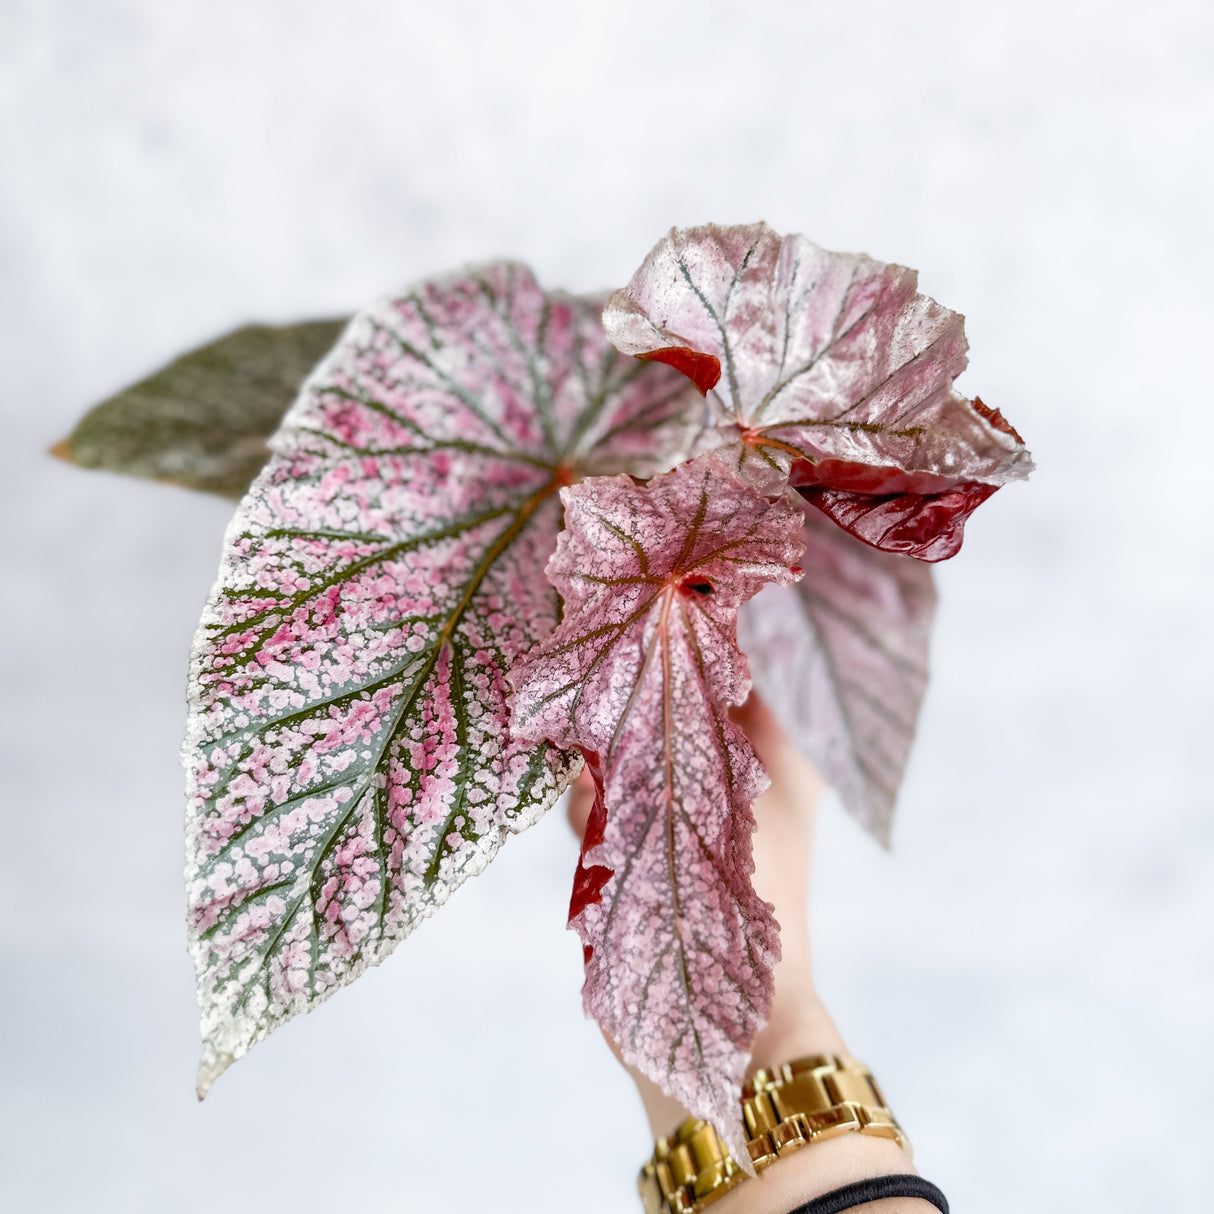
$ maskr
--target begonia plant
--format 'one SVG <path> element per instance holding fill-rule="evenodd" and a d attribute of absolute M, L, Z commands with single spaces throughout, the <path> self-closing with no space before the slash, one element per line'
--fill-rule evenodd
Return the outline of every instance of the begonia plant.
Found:
<path fill-rule="evenodd" d="M 515 834 L 536 822 L 586 766 L 596 793 L 574 878 L 568 918 L 584 942 L 584 1005 L 631 1063 L 717 1129 L 743 1167 L 750 1164 L 735 1111 L 752 1044 L 769 1011 L 780 926 L 752 886 L 752 804 L 768 780 L 746 736 L 729 715 L 755 687 L 860 822 L 885 842 L 925 685 L 934 596 L 929 564 L 957 553 L 966 519 L 994 491 L 1032 468 L 1024 443 L 1000 413 L 954 389 L 967 358 L 962 317 L 918 292 L 914 271 L 820 248 L 760 225 L 674 229 L 655 246 L 627 286 L 605 299 L 544 290 L 523 265 L 500 261 L 425 281 L 344 321 L 247 328 L 185 357 L 91 412 L 55 451 L 76 461 L 244 496 L 225 537 L 223 560 L 192 651 L 186 745 L 188 936 L 196 967 L 204 1044 L 197 1094 L 260 1039 L 377 963 Z"/>

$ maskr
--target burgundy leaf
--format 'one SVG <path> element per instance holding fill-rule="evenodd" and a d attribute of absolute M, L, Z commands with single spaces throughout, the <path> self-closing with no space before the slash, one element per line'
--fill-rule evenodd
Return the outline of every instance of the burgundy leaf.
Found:
<path fill-rule="evenodd" d="M 580 872 L 572 919 L 588 951 L 584 1007 L 617 1040 L 623 1056 L 699 1116 L 714 1123 L 740 1161 L 749 1163 L 737 1113 L 740 1084 L 753 1039 L 770 1010 L 771 968 L 778 951 L 777 924 L 751 886 L 752 801 L 768 782 L 748 741 L 726 712 L 749 694 L 747 663 L 735 642 L 737 607 L 768 582 L 788 583 L 800 548 L 801 512 L 789 501 L 770 503 L 710 458 L 695 460 L 643 487 L 624 477 L 591 480 L 563 493 L 567 522 L 547 572 L 564 599 L 564 618 L 552 637 L 513 671 L 516 729 L 598 755 L 590 765 L 605 823 L 602 845 L 587 847 L 581 862 L 610 872 L 599 898 L 584 896 L 588 881 Z"/>
<path fill-rule="evenodd" d="M 187 886 L 205 1044 L 199 1092 L 253 1043 L 379 961 L 467 877 L 482 870 L 508 835 L 534 823 L 581 766 L 577 755 L 522 739 L 509 728 L 507 671 L 556 625 L 560 603 L 542 574 L 560 527 L 559 489 L 590 470 L 649 475 L 677 460 L 701 403 L 679 374 L 622 358 L 605 342 L 595 301 L 542 292 L 526 269 L 506 262 L 425 283 L 358 316 L 308 383 L 272 443 L 275 454 L 244 500 L 226 538 L 223 562 L 195 644 L 190 686 Z"/>
<path fill-rule="evenodd" d="M 964 398 L 951 386 L 967 362 L 962 317 L 917 292 L 916 272 L 856 255 L 829 253 L 798 235 L 781 237 L 765 225 L 674 229 L 653 249 L 626 289 L 614 293 L 603 316 L 610 338 L 624 353 L 651 358 L 659 351 L 679 349 L 679 366 L 693 355 L 721 360 L 725 373 L 708 398 L 716 423 L 700 442 L 759 488 L 773 495 L 807 466 L 824 465 L 829 471 L 863 468 L 896 483 L 883 493 L 931 493 L 937 499 L 924 508 L 902 502 L 896 510 L 900 523 L 860 523 L 858 513 L 827 497 L 815 503 L 849 525 L 864 542 L 938 560 L 960 543 L 961 525 L 981 496 L 972 486 L 996 487 L 1029 474 L 1031 461 L 1020 437 L 998 412 Z M 829 480 L 825 471 L 817 481 L 832 489 L 856 488 Z M 929 491 L 914 486 L 922 478 L 934 485 Z"/>
<path fill-rule="evenodd" d="M 603 797 L 603 776 L 598 752 L 582 750 L 583 756 L 595 785 L 595 797 L 583 834 L 568 915 L 569 925 L 589 905 L 600 902 L 603 888 L 612 875 L 612 870 L 603 865 L 587 864 L 586 855 L 604 842 L 606 826 L 606 807 Z M 590 945 L 585 945 L 584 957 L 588 961 L 592 951 Z"/>
<path fill-rule="evenodd" d="M 887 843 L 894 802 L 908 756 L 928 675 L 928 646 L 936 599 L 929 565 L 875 550 L 850 537 L 812 510 L 805 517 L 805 577 L 794 587 L 771 587 L 743 607 L 739 621 L 739 639 L 749 659 L 756 689 L 797 745 L 836 788 L 846 808 L 882 841 Z"/>
<path fill-rule="evenodd" d="M 983 417 L 997 430 L 1011 436 L 1016 442 L 1020 443 L 1024 441 L 1016 430 L 997 408 L 993 409 L 986 405 L 979 397 L 974 397 L 971 403 L 974 409 Z"/>
<path fill-rule="evenodd" d="M 964 524 L 975 509 L 999 488 L 977 482 L 967 482 L 941 493 L 922 495 L 916 494 L 872 495 L 822 487 L 797 488 L 806 502 L 830 518 L 840 527 L 866 544 L 889 553 L 913 557 L 925 562 L 937 562 L 954 556 L 962 545 Z"/>

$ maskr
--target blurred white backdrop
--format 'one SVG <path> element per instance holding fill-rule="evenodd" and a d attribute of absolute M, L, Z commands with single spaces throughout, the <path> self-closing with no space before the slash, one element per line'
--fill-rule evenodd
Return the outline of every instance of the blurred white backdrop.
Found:
<path fill-rule="evenodd" d="M 519 839 L 381 968 L 257 1048 L 198 1107 L 191 1092 L 197 1042 L 191 970 L 183 946 L 180 742 L 186 648 L 215 570 L 227 505 L 179 490 L 74 470 L 43 455 L 86 407 L 180 352 L 241 322 L 337 315 L 424 274 L 492 255 L 528 259 L 547 283 L 581 289 L 619 285 L 669 225 L 762 219 L 825 244 L 919 267 L 923 289 L 968 316 L 972 364 L 961 385 L 1004 410 L 1034 448 L 1040 471 L 979 511 L 960 557 L 942 569 L 934 677 L 888 857 L 827 806 L 811 901 L 821 985 L 853 1049 L 872 1063 L 918 1148 L 918 1162 L 963 1212 L 1197 1210 L 1214 1182 L 1209 1091 L 1214 1078 L 1214 821 L 1211 810 L 1214 387 L 1210 370 L 1214 129 L 1214 9 L 1203 0 L 854 3 L 622 0 L 611 4 L 254 0 L 0 0 L 0 393 L 4 420 L 0 902 L 0 1205 L 17 1212 L 628 1211 L 647 1133 L 631 1088 L 579 1011 L 580 945 L 562 926 L 576 847 L 558 813 Z"/>

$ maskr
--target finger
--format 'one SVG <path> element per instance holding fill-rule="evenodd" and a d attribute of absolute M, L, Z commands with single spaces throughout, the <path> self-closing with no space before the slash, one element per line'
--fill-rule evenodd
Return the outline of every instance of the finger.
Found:
<path fill-rule="evenodd" d="M 823 783 L 817 771 L 790 739 L 774 715 L 752 690 L 746 702 L 732 711 L 733 720 L 745 730 L 771 780 L 771 788 L 756 804 L 755 813 L 760 822 L 777 812 L 776 807 L 804 818 L 811 815 L 823 789 Z"/>
<path fill-rule="evenodd" d="M 579 840 L 583 837 L 588 819 L 594 804 L 595 790 L 593 780 L 588 769 L 583 769 L 581 774 L 571 787 L 566 812 L 571 829 Z"/>

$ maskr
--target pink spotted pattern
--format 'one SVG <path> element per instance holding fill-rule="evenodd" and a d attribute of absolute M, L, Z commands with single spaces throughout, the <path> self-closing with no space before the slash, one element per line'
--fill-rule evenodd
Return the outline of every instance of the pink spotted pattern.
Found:
<path fill-rule="evenodd" d="M 700 398 L 674 370 L 621 357 L 607 344 L 598 318 L 602 302 L 543 292 L 522 266 L 503 262 L 427 282 L 360 315 L 310 380 L 273 441 L 274 456 L 245 499 L 227 535 L 220 573 L 195 642 L 189 692 L 187 866 L 190 943 L 196 964 L 204 1046 L 198 1079 L 200 1096 L 224 1068 L 284 1020 L 310 1008 L 384 956 L 467 877 L 481 871 L 509 834 L 534 823 L 581 767 L 577 753 L 523 739 L 509 727 L 507 671 L 555 627 L 560 606 L 543 573 L 561 524 L 560 487 L 598 470 L 650 476 L 682 455 Z"/>
<path fill-rule="evenodd" d="M 749 694 L 747 663 L 735 642 L 737 607 L 767 584 L 792 582 L 801 546 L 801 511 L 788 501 L 769 502 L 709 456 L 689 463 L 641 488 L 626 477 L 592 480 L 563 493 L 567 523 L 547 572 L 564 599 L 564 620 L 543 646 L 514 671 L 516 728 L 530 736 L 589 751 L 606 823 L 602 843 L 587 849 L 578 872 L 588 891 L 575 898 L 573 923 L 587 948 L 585 1008 L 618 1043 L 624 1057 L 721 1132 L 736 1158 L 749 1162 L 737 1115 L 740 1084 L 753 1040 L 769 1010 L 779 931 L 769 908 L 751 887 L 752 802 L 768 781 L 748 741 L 726 712 Z"/>
<path fill-rule="evenodd" d="M 780 236 L 764 224 L 673 229 L 653 249 L 627 287 L 613 294 L 603 317 L 609 336 L 619 349 L 640 358 L 668 348 L 720 360 L 723 374 L 707 397 L 715 420 L 700 440 L 754 485 L 774 495 L 788 482 L 803 488 L 810 503 L 868 544 L 928 560 L 942 560 L 958 551 L 967 516 L 1000 485 L 1029 475 L 1031 460 L 1020 437 L 997 413 L 956 393 L 952 382 L 967 365 L 963 318 L 918 292 L 915 271 L 857 255 L 830 253 L 798 235 Z"/>
<path fill-rule="evenodd" d="M 756 690 L 792 738 L 836 789 L 848 810 L 883 842 L 888 842 L 893 806 L 909 754 L 928 677 L 928 647 L 936 598 L 929 564 L 876 550 L 856 540 L 813 509 L 805 511 L 805 577 L 794 586 L 770 588 L 743 606 L 739 618 L 739 640 L 749 660 Z"/>

